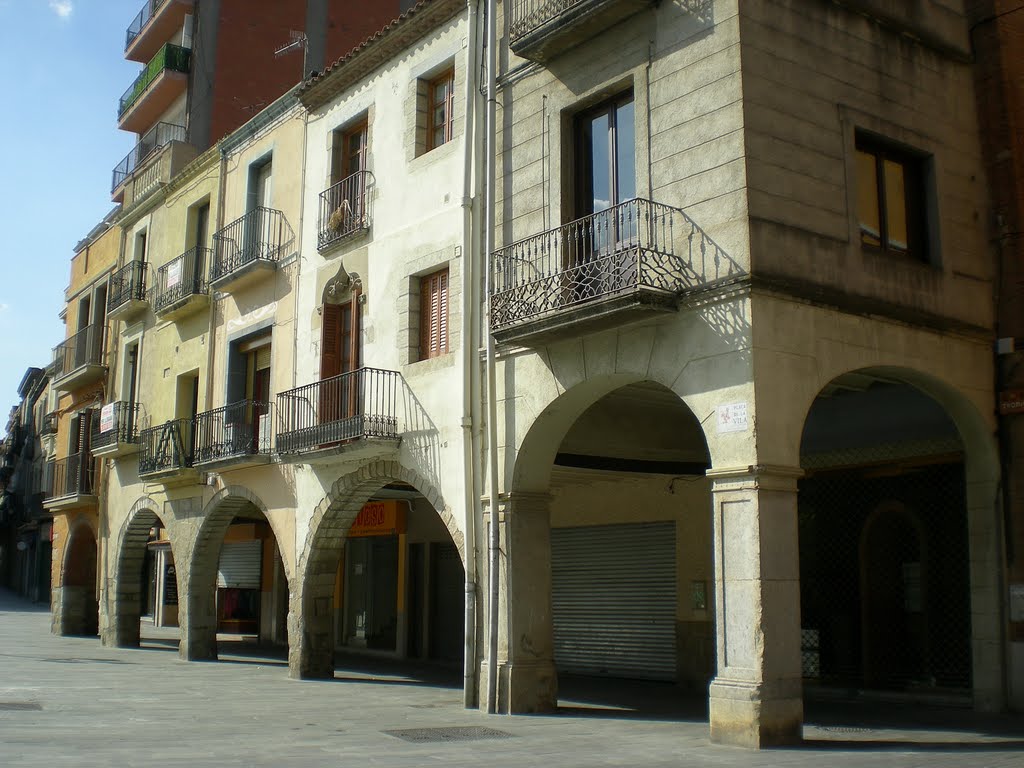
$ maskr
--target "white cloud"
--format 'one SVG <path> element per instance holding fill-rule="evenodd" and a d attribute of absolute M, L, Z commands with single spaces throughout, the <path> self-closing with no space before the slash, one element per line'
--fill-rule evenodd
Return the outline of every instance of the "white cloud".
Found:
<path fill-rule="evenodd" d="M 60 18 L 65 19 L 69 18 L 74 10 L 72 0 L 49 0 L 49 8 L 54 11 Z"/>

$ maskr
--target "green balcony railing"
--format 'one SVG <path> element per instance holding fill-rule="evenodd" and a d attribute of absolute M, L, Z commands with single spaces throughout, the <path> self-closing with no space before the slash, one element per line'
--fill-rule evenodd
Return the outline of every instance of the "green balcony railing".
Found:
<path fill-rule="evenodd" d="M 134 105 L 151 84 L 163 71 L 167 70 L 184 73 L 189 71 L 191 50 L 169 43 L 164 45 L 156 55 L 146 66 L 120 99 L 118 113 L 119 119 Z"/>

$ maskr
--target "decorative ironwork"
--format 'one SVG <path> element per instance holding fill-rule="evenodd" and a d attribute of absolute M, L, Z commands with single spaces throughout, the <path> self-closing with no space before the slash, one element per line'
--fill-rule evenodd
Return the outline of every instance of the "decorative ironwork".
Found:
<path fill-rule="evenodd" d="M 146 275 L 148 264 L 144 261 L 132 261 L 112 274 L 108 282 L 108 289 L 107 312 L 109 313 L 132 301 L 143 301 L 146 297 Z"/>
<path fill-rule="evenodd" d="M 52 462 L 52 487 L 51 498 L 57 499 L 74 496 L 92 495 L 93 491 L 95 475 L 95 463 L 89 453 L 77 453 Z"/>
<path fill-rule="evenodd" d="M 205 278 L 205 266 L 211 253 L 209 248 L 197 247 L 191 249 L 162 267 L 157 271 L 157 284 L 155 290 L 154 310 L 158 313 L 165 311 L 194 295 L 206 294 L 208 289 Z"/>
<path fill-rule="evenodd" d="M 369 171 L 360 171 L 338 182 L 320 194 L 318 226 L 318 250 L 324 250 L 336 242 L 364 231 L 370 227 L 370 219 L 368 189 L 374 179 Z"/>
<path fill-rule="evenodd" d="M 144 134 L 137 144 L 113 170 L 111 192 L 113 193 L 146 159 L 152 153 L 173 141 L 185 141 L 187 133 L 184 126 L 164 122 L 160 122 Z"/>
<path fill-rule="evenodd" d="M 58 425 L 58 414 L 55 412 L 45 413 L 39 429 L 40 437 L 56 434 Z"/>
<path fill-rule="evenodd" d="M 121 443 L 137 443 L 139 439 L 138 428 L 140 407 L 138 403 L 133 403 L 125 401 L 119 401 L 111 404 L 112 408 L 112 418 L 109 423 L 105 423 L 102 417 L 102 411 L 93 413 L 92 422 L 91 445 L 94 450 Z"/>
<path fill-rule="evenodd" d="M 147 0 L 138 14 L 127 29 L 125 48 L 127 50 L 135 39 L 139 36 L 149 21 L 156 13 L 168 0 Z"/>
<path fill-rule="evenodd" d="M 272 444 L 271 404 L 267 402 L 244 400 L 232 404 L 198 414 L 195 420 L 196 450 L 194 463 L 199 464 L 223 459 L 270 453 Z"/>
<path fill-rule="evenodd" d="M 577 305 L 610 297 L 643 293 L 649 295 L 677 298 L 737 279 L 743 272 L 682 210 L 643 199 L 634 199 L 496 250 L 493 255 L 494 282 L 490 299 L 492 328 L 500 329 L 555 313 Z"/>
<path fill-rule="evenodd" d="M 277 262 L 293 240 L 292 232 L 282 211 L 258 206 L 214 234 L 214 259 L 211 274 L 212 283 L 258 261 Z"/>
<path fill-rule="evenodd" d="M 166 70 L 183 73 L 188 73 L 191 53 L 190 49 L 167 42 L 141 72 L 136 79 L 119 100 L 118 113 L 119 120 L 135 104 L 153 82 Z"/>
<path fill-rule="evenodd" d="M 179 419 L 166 422 L 162 425 L 143 430 L 138 434 L 141 448 L 139 458 L 139 476 L 189 468 L 193 465 L 194 451 L 194 421 L 190 419 Z"/>
<path fill-rule="evenodd" d="M 516 40 L 547 22 L 553 19 L 563 12 L 575 6 L 583 5 L 591 0 L 516 0 L 511 5 L 509 27 L 509 40 Z"/>
<path fill-rule="evenodd" d="M 54 378 L 59 379 L 81 368 L 92 365 L 103 365 L 106 326 L 95 324 L 87 327 L 70 337 L 64 342 L 54 348 Z"/>
<path fill-rule="evenodd" d="M 278 426 L 276 447 L 279 454 L 314 450 L 349 440 L 368 437 L 398 439 L 397 410 L 397 391 L 399 376 L 397 372 L 371 368 L 363 368 L 277 394 Z"/>

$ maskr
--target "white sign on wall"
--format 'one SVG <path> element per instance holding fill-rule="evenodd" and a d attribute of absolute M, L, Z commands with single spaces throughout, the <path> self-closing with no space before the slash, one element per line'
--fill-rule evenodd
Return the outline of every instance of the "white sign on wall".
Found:
<path fill-rule="evenodd" d="M 716 411 L 717 429 L 719 433 L 736 432 L 742 432 L 748 430 L 748 424 L 747 403 L 743 402 L 720 405 L 716 407 Z"/>
<path fill-rule="evenodd" d="M 114 411 L 115 407 L 114 403 L 110 403 L 103 406 L 100 413 L 100 433 L 106 433 L 110 431 L 114 428 Z"/>
<path fill-rule="evenodd" d="M 169 264 L 167 269 L 166 288 L 170 289 L 177 286 L 181 282 L 182 274 L 183 260 L 179 259 Z"/>

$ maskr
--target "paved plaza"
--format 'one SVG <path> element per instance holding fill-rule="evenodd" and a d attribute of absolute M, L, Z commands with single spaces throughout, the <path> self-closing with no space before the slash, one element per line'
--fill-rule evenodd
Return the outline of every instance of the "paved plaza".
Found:
<path fill-rule="evenodd" d="M 59 638 L 49 634 L 49 614 L 0 590 L 0 766 L 478 766 L 888 766 L 1024 766 L 1024 719 L 1012 717 L 980 717 L 962 710 L 912 711 L 917 725 L 907 725 L 908 709 L 890 711 L 879 706 L 810 706 L 803 747 L 756 752 L 711 745 L 701 702 L 683 699 L 669 686 L 588 689 L 577 681 L 558 715 L 490 717 L 462 707 L 462 690 L 435 671 L 364 662 L 339 665 L 335 681 L 290 681 L 284 660 L 225 651 L 220 662 L 190 663 L 178 659 L 172 638 L 151 633 L 141 649 L 108 649 L 92 638 Z"/>

